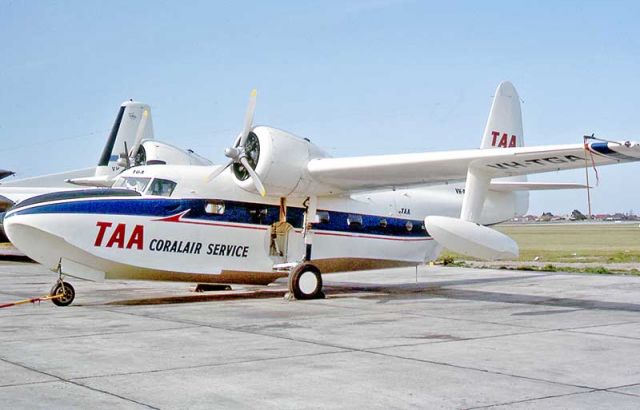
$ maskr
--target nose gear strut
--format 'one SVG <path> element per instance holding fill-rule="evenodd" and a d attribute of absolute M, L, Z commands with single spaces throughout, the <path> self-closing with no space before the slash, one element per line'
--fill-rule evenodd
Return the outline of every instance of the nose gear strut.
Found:
<path fill-rule="evenodd" d="M 51 290 L 49 295 L 53 303 L 57 306 L 67 306 L 71 304 L 75 298 L 75 290 L 71 284 L 63 280 L 62 266 L 62 262 L 61 258 L 58 264 L 57 271 L 59 276 L 57 281 L 54 284 Z"/>

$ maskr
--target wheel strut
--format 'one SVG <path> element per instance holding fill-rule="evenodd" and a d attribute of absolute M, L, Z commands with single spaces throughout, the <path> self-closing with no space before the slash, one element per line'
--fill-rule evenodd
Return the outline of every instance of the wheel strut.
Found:
<path fill-rule="evenodd" d="M 71 304 L 75 298 L 75 290 L 71 284 L 63 280 L 63 275 L 60 261 L 57 268 L 58 275 L 58 280 L 54 284 L 50 292 L 50 296 L 55 297 L 51 299 L 54 304 L 58 306 L 67 306 Z"/>

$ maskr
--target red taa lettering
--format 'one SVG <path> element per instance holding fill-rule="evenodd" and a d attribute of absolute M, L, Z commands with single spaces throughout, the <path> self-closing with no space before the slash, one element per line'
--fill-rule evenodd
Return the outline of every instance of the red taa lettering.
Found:
<path fill-rule="evenodd" d="M 492 131 L 492 133 L 491 133 L 493 138 L 492 141 L 492 146 L 496 146 L 496 143 L 497 137 L 501 134 L 497 131 Z"/>
<path fill-rule="evenodd" d="M 504 133 L 503 134 L 498 145 L 498 147 L 507 147 L 508 138 L 508 134 Z"/>
<path fill-rule="evenodd" d="M 100 221 L 95 224 L 99 227 L 99 230 L 95 241 L 94 246 L 101 246 L 103 238 L 107 228 L 112 226 L 112 222 L 100 222 Z"/>
<path fill-rule="evenodd" d="M 114 244 L 118 246 L 118 248 L 123 248 L 124 246 L 125 226 L 126 228 L 125 224 L 118 224 L 106 245 L 106 247 L 113 247 Z"/>
<path fill-rule="evenodd" d="M 112 247 L 125 248 L 125 239 L 127 236 L 127 228 L 125 223 L 118 223 L 111 233 L 109 239 L 106 243 L 105 247 Z M 144 245 L 144 225 L 135 225 L 131 234 L 126 242 L 126 248 L 142 250 Z M 93 246 L 103 246 L 103 242 L 108 229 L 112 227 L 114 223 L 108 222 L 102 222 L 100 221 L 95 224 L 99 229 Z"/>
<path fill-rule="evenodd" d="M 501 134 L 500 132 L 496 131 L 491 132 L 492 137 L 492 141 L 491 145 L 494 146 L 507 148 L 508 147 L 517 147 L 517 139 L 515 135 L 512 135 L 509 137 L 508 133 L 503 133 L 499 141 L 498 138 Z"/>
<path fill-rule="evenodd" d="M 142 250 L 143 246 L 143 225 L 136 225 L 130 238 L 126 246 L 127 249 L 131 249 L 135 245 L 137 249 Z"/>

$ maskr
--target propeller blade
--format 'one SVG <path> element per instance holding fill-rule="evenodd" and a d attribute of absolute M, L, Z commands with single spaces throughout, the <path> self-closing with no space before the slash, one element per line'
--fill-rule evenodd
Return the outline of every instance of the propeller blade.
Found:
<path fill-rule="evenodd" d="M 206 182 L 210 182 L 218 176 L 234 163 L 234 161 L 230 160 L 227 164 L 214 170 L 206 179 Z"/>
<path fill-rule="evenodd" d="M 128 150 L 127 143 L 128 142 L 124 141 L 124 147 L 125 165 L 126 165 L 125 169 L 129 169 L 131 166 L 130 157 L 131 156 L 127 155 Z"/>
<path fill-rule="evenodd" d="M 243 147 L 250 132 L 253 126 L 253 119 L 256 106 L 257 94 L 257 90 L 253 89 L 250 96 L 244 120 L 243 128 L 241 133 L 241 137 L 239 147 Z"/>
<path fill-rule="evenodd" d="M 128 156 L 131 157 L 136 153 L 141 143 L 146 126 L 148 117 L 148 110 L 145 109 L 143 112 L 142 117 L 137 129 L 134 144 L 131 150 L 129 151 Z"/>
<path fill-rule="evenodd" d="M 266 191 L 263 185 L 258 176 L 253 169 L 249 164 L 246 158 L 244 156 L 240 158 L 241 165 L 242 164 L 243 165 L 250 175 L 256 188 L 263 198 L 266 196 Z"/>

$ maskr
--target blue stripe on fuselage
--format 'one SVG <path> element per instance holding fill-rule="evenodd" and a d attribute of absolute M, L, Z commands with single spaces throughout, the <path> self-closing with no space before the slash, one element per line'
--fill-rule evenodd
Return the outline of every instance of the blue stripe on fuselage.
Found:
<path fill-rule="evenodd" d="M 225 211 L 221 215 L 205 213 L 205 207 L 208 201 L 204 199 L 182 199 L 158 198 L 148 199 L 115 198 L 111 199 L 77 200 L 54 203 L 44 203 L 11 212 L 9 216 L 35 214 L 89 214 L 143 216 L 157 218 L 164 218 L 188 211 L 182 218 L 192 220 L 228 222 L 269 226 L 279 220 L 279 206 L 275 205 L 229 201 L 224 201 Z M 362 214 L 356 214 L 334 211 L 328 211 L 328 221 L 313 224 L 313 229 L 340 232 L 363 233 L 379 235 L 409 237 L 428 237 L 422 221 Z M 304 208 L 287 207 L 287 220 L 294 228 L 303 228 Z M 354 215 L 360 216 L 363 223 L 349 224 Z M 406 229 L 408 221 L 412 226 L 411 230 Z"/>

